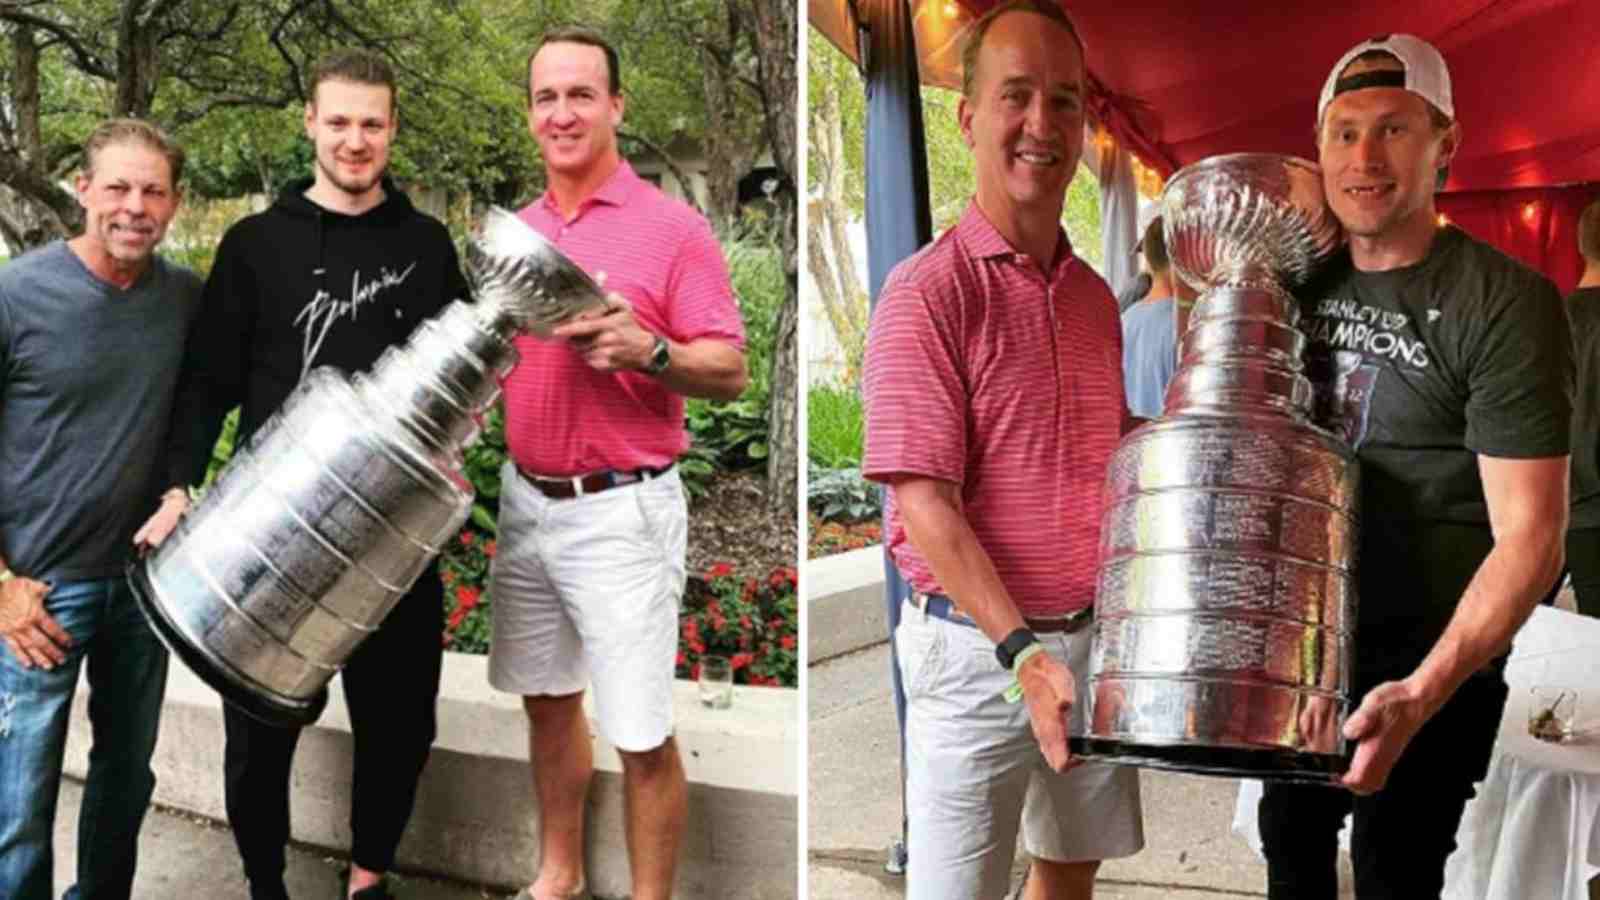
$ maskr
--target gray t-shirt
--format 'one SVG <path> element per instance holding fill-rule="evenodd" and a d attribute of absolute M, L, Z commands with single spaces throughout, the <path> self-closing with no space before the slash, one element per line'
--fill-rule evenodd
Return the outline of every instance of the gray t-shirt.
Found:
<path fill-rule="evenodd" d="M 197 308 L 201 284 L 195 273 L 157 259 L 132 288 L 123 290 L 97 279 L 65 243 L 58 241 L 29 253 L 0 268 L 0 553 L 15 572 L 37 579 L 70 580 L 119 576 L 130 555 L 132 534 L 155 509 L 159 490 L 155 469 L 166 434 L 187 328 Z"/>

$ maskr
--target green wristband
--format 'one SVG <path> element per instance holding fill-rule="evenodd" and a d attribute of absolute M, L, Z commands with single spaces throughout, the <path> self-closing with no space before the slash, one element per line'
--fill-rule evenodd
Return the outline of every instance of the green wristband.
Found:
<path fill-rule="evenodd" d="M 1024 663 L 1033 656 L 1045 651 L 1044 644 L 1036 642 L 1026 647 L 1015 656 L 1012 667 L 1013 679 L 1011 684 L 1004 692 L 1004 698 L 1009 703 L 1017 703 L 1022 699 L 1023 690 L 1017 675 Z"/>

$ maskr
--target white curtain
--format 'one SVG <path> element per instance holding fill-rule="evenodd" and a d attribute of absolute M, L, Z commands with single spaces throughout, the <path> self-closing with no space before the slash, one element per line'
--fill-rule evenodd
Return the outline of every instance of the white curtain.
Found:
<path fill-rule="evenodd" d="M 1103 143 L 1095 139 L 1095 128 L 1085 128 L 1083 159 L 1099 181 L 1102 223 L 1103 275 L 1115 294 L 1126 289 L 1138 274 L 1138 266 L 1133 249 L 1138 239 L 1138 198 L 1132 167 L 1132 156 L 1116 141 L 1107 138 Z"/>

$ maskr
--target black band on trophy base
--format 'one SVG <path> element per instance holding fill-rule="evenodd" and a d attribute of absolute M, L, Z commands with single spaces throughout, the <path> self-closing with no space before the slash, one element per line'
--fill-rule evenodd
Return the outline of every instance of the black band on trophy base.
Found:
<path fill-rule="evenodd" d="M 1328 785 L 1337 783 L 1347 770 L 1349 760 L 1343 756 L 1283 750 L 1230 748 L 1187 745 L 1132 744 L 1114 740 L 1069 736 L 1068 747 L 1072 755 L 1090 762 L 1133 765 L 1185 773 Z"/>
<path fill-rule="evenodd" d="M 157 602 L 145 568 L 136 558 L 127 566 L 127 581 L 139 607 L 163 644 L 231 706 L 264 723 L 281 728 L 302 727 L 317 721 L 329 701 L 326 686 L 304 701 L 270 694 L 221 661 L 212 659 L 195 648 L 168 617 L 161 604 Z"/>

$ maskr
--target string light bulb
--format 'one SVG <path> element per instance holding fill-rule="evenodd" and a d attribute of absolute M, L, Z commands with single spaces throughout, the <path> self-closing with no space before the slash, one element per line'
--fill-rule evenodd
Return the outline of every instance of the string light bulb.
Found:
<path fill-rule="evenodd" d="M 1537 212 L 1537 205 L 1533 202 L 1528 202 L 1523 208 L 1522 213 L 1522 217 L 1525 222 L 1530 224 L 1534 222 Z"/>
<path fill-rule="evenodd" d="M 1450 224 L 1450 220 L 1443 212 L 1437 215 L 1437 223 L 1438 227 L 1442 228 Z"/>
<path fill-rule="evenodd" d="M 946 19 L 954 19 L 958 17 L 960 10 L 955 0 L 945 0 L 941 10 Z"/>

